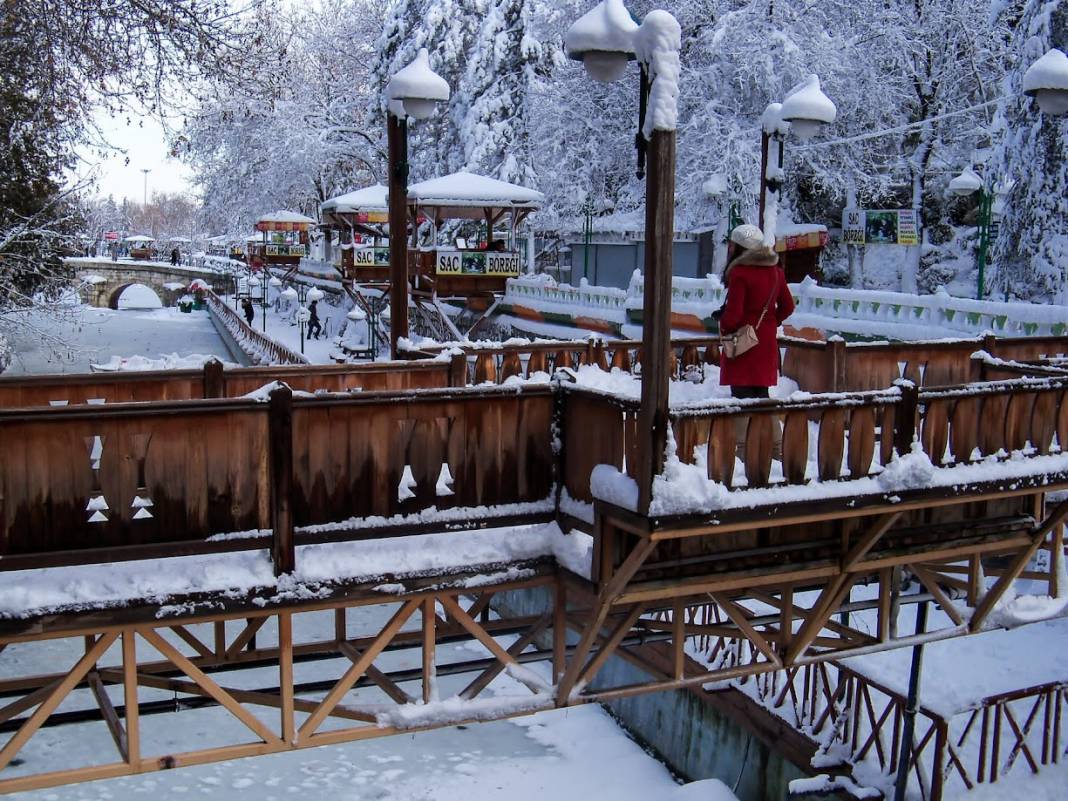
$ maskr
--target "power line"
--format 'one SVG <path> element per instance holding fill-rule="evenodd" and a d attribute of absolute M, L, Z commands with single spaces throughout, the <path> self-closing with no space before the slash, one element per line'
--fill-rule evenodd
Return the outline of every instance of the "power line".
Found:
<path fill-rule="evenodd" d="M 921 127 L 927 124 L 952 117 L 968 114 L 999 103 L 999 98 L 962 109 L 931 117 L 901 126 L 839 139 L 792 147 L 792 151 L 802 151 L 867 140 L 894 133 L 902 132 Z"/>

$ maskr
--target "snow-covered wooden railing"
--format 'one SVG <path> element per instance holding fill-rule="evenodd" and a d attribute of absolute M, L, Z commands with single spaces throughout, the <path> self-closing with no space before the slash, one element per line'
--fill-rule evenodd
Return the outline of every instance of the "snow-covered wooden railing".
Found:
<path fill-rule="evenodd" d="M 953 297 L 943 290 L 930 295 L 825 287 L 807 279 L 791 286 L 799 315 L 809 314 L 824 318 L 905 324 L 976 336 L 991 332 L 1001 336 L 1060 336 L 1068 333 L 1068 308 L 1056 305 L 1044 305 L 1019 302 L 982 301 Z M 626 290 L 590 285 L 584 282 L 577 287 L 552 281 L 543 276 L 520 277 L 508 281 L 504 302 L 547 312 L 565 312 L 617 322 L 625 321 L 627 311 L 639 311 L 642 305 L 643 277 L 636 272 Z M 706 318 L 725 301 L 725 288 L 717 275 L 699 279 L 678 277 L 673 278 L 672 311 Z"/>
<path fill-rule="evenodd" d="M 242 396 L 274 381 L 283 382 L 296 392 L 347 392 L 445 388 L 451 386 L 454 370 L 451 363 L 439 360 L 320 365 L 271 365 L 255 367 L 224 367 L 218 360 L 208 360 L 202 369 L 163 370 L 21 376 L 0 376 L 0 409 L 87 404 L 192 400 Z M 465 379 L 461 376 L 457 385 L 463 387 Z"/>
<path fill-rule="evenodd" d="M 224 274 L 242 274 L 248 270 L 247 264 L 243 261 L 236 260 L 225 256 L 219 256 L 202 253 L 194 255 L 191 259 L 192 265 L 200 269 L 205 269 Z"/>
<path fill-rule="evenodd" d="M 937 801 L 973 789 L 976 785 L 1000 782 L 1035 773 L 1063 761 L 1068 733 L 1068 682 L 1052 682 L 968 700 L 965 704 L 947 709 L 918 704 L 914 742 L 909 757 L 908 777 L 911 790 L 927 801 Z M 817 756 L 824 768 L 836 763 L 850 766 L 858 784 L 886 791 L 894 786 L 907 701 L 905 694 L 839 662 L 821 662 L 792 668 L 734 682 L 734 686 L 789 725 L 807 734 L 818 745 Z M 701 649 L 701 661 L 728 664 L 745 660 L 748 643 L 733 638 L 707 638 Z"/>
<path fill-rule="evenodd" d="M 556 460 L 552 447 L 553 389 L 547 385 L 416 390 L 401 392 L 294 393 L 284 385 L 274 383 L 242 398 L 69 406 L 29 409 L 0 409 L 0 436 L 6 453 L 20 454 L 20 459 L 0 459 L 0 571 L 272 547 L 280 572 L 292 569 L 295 544 L 409 534 L 452 527 L 543 522 L 555 516 L 553 492 Z"/>
<path fill-rule="evenodd" d="M 233 338 L 236 343 L 249 357 L 256 364 L 286 365 L 308 364 L 308 360 L 303 356 L 282 345 L 251 326 L 235 311 L 213 292 L 207 292 L 206 296 L 208 309 Z"/>

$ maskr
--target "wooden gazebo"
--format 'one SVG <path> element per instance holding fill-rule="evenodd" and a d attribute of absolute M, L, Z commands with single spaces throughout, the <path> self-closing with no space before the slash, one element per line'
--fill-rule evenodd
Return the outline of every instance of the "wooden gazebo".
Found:
<path fill-rule="evenodd" d="M 340 230 L 349 241 L 341 245 L 341 270 L 346 279 L 359 283 L 386 283 L 389 279 L 389 254 L 388 239 L 384 226 L 388 222 L 387 187 L 377 184 L 329 199 L 320 205 L 323 225 Z"/>
<path fill-rule="evenodd" d="M 468 297 L 504 292 L 506 279 L 521 273 L 521 258 L 516 245 L 516 230 L 529 214 L 541 207 L 544 196 L 535 190 L 468 172 L 459 172 L 415 184 L 408 188 L 409 218 L 412 234 L 409 256 L 409 271 L 414 289 L 434 293 L 441 297 Z M 451 220 L 468 220 L 485 223 L 484 241 L 473 242 L 471 238 L 457 238 L 446 244 L 438 242 L 443 224 Z M 431 246 L 416 248 L 419 223 L 433 222 L 434 237 Z M 494 230 L 506 218 L 508 223 L 504 238 L 495 239 Z"/>
<path fill-rule="evenodd" d="M 280 210 L 260 217 L 254 226 L 258 236 L 250 240 L 247 255 L 248 265 L 254 270 L 260 269 L 265 265 L 282 265 L 295 267 L 307 253 L 309 228 L 317 224 L 316 220 L 292 211 Z"/>

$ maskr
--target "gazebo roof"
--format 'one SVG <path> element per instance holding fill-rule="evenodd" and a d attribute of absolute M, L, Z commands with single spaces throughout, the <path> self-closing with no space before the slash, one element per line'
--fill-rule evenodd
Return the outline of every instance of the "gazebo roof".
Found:
<path fill-rule="evenodd" d="M 387 187 L 377 184 L 328 199 L 321 204 L 321 208 L 324 213 L 330 212 L 339 213 L 353 213 L 373 211 L 388 211 Z"/>
<path fill-rule="evenodd" d="M 295 212 L 284 210 L 281 210 L 262 215 L 257 221 L 254 228 L 259 231 L 307 231 L 309 226 L 316 225 L 317 221 L 309 217 Z"/>
<path fill-rule="evenodd" d="M 154 238 L 146 235 L 133 235 L 126 237 L 124 241 L 129 242 L 153 242 L 156 240 Z"/>
<path fill-rule="evenodd" d="M 444 216 L 466 217 L 477 211 L 479 217 L 485 209 L 504 210 L 537 210 L 544 200 L 544 195 L 535 190 L 473 173 L 463 171 L 414 184 L 408 188 L 409 203 L 423 207 L 438 207 Z"/>

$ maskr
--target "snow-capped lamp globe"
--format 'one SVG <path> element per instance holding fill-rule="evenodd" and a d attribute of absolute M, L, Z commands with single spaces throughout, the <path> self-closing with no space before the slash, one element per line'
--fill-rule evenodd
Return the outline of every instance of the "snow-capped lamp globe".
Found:
<path fill-rule="evenodd" d="M 324 294 L 321 290 L 316 287 L 312 287 L 307 293 L 306 297 L 308 302 L 316 302 L 321 300 L 324 298 Z"/>
<path fill-rule="evenodd" d="M 430 68 L 428 49 L 422 47 L 414 60 L 391 77 L 386 88 L 386 96 L 391 113 L 398 117 L 403 116 L 397 112 L 417 120 L 426 119 L 433 114 L 438 103 L 448 101 L 450 94 L 448 83 Z"/>
<path fill-rule="evenodd" d="M 607 83 L 619 79 L 624 73 L 628 61 L 636 59 L 634 39 L 638 26 L 621 0 L 603 0 L 570 26 L 564 37 L 565 51 L 570 59 L 581 61 L 588 75 L 594 80 Z"/>
<path fill-rule="evenodd" d="M 969 168 L 963 170 L 960 174 L 956 176 L 949 182 L 948 189 L 950 193 L 962 197 L 971 195 L 983 188 L 983 179 L 973 170 Z"/>
<path fill-rule="evenodd" d="M 347 319 L 354 322 L 360 322 L 367 319 L 367 314 L 361 309 L 357 307 L 354 307 L 348 311 L 346 315 Z"/>
<path fill-rule="evenodd" d="M 276 276 L 272 275 L 269 280 L 268 283 L 269 286 L 276 289 L 283 285 L 281 280 Z"/>
<path fill-rule="evenodd" d="M 1068 55 L 1057 49 L 1051 49 L 1028 68 L 1023 77 L 1023 90 L 1024 94 L 1035 98 L 1041 111 L 1052 116 L 1060 116 L 1068 113 Z"/>
<path fill-rule="evenodd" d="M 803 141 L 807 141 L 817 134 L 823 126 L 834 122 L 837 114 L 836 106 L 821 90 L 820 81 L 817 75 L 811 74 L 787 93 L 779 110 L 780 118 L 790 124 L 790 129 Z"/>
<path fill-rule="evenodd" d="M 290 302 L 294 301 L 298 299 L 298 293 L 292 286 L 288 287 L 280 293 L 280 296 Z"/>

